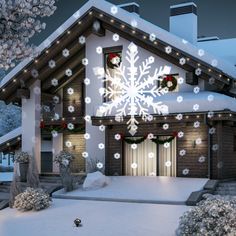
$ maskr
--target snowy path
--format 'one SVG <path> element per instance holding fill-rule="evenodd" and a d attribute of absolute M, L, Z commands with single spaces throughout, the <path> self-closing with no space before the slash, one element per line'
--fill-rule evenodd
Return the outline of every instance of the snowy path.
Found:
<path fill-rule="evenodd" d="M 126 203 L 108 202 L 73 200 L 69 200 L 53 199 L 53 205 L 48 209 L 38 212 L 18 212 L 17 210 L 7 208 L 0 212 L 0 236 L 11 236 L 15 235 L 20 236 L 54 236 L 126 236 L 142 236 L 146 235 L 151 236 L 174 236 L 174 232 L 177 227 L 179 218 L 189 207 L 181 205 L 166 205 L 148 204 Z M 78 217 L 82 220 L 83 226 L 78 228 L 73 227 L 73 220 Z"/>
<path fill-rule="evenodd" d="M 184 204 L 190 195 L 194 191 L 201 190 L 208 179 L 192 178 L 188 178 L 160 177 L 124 176 L 118 176 L 116 177 L 111 177 L 111 183 L 107 186 L 103 188 L 95 190 L 90 190 L 86 191 L 81 188 L 77 190 L 70 192 L 66 193 L 62 190 L 53 193 L 53 197 L 58 198 L 72 199 L 95 200 L 112 201 L 131 202 L 135 202 L 175 204 Z"/>

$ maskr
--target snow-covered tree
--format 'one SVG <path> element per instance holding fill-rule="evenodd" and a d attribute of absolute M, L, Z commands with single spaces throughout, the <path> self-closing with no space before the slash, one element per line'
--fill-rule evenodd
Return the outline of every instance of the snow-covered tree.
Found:
<path fill-rule="evenodd" d="M 4 102 L 0 101 L 0 136 L 1 136 L 20 126 L 21 124 L 21 109 L 11 104 L 10 105 L 6 105 Z"/>
<path fill-rule="evenodd" d="M 38 54 L 35 49 L 35 46 L 30 44 L 29 40 L 33 37 L 36 32 L 41 32 L 46 26 L 46 24 L 40 21 L 40 18 L 50 16 L 55 12 L 56 8 L 55 4 L 55 0 L 0 0 L 0 69 L 8 70 L 9 68 L 14 67 L 16 63 L 22 60 L 27 57 L 32 57 Z"/>

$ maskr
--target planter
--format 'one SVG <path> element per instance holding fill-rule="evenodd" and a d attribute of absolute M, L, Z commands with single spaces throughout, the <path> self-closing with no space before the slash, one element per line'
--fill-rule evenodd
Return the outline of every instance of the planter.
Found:
<path fill-rule="evenodd" d="M 71 174 L 70 166 L 66 166 L 66 168 L 64 165 L 60 165 L 60 173 L 63 187 L 64 187 L 65 192 L 69 192 L 74 190 L 73 183 L 73 176 Z"/>
<path fill-rule="evenodd" d="M 20 181 L 22 182 L 26 182 L 27 180 L 27 175 L 29 163 L 19 163 L 20 175 Z"/>

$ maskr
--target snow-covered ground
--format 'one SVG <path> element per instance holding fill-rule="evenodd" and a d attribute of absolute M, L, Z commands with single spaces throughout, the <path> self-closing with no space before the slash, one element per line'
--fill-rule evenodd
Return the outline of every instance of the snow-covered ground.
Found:
<path fill-rule="evenodd" d="M 13 177 L 13 172 L 0 172 L 0 182 L 3 181 L 12 181 Z"/>
<path fill-rule="evenodd" d="M 112 181 L 106 187 L 95 190 L 83 190 L 82 187 L 74 191 L 66 193 L 62 190 L 57 191 L 53 195 L 53 197 L 62 198 L 76 199 L 95 200 L 103 200 L 135 202 L 148 202 L 155 203 L 178 204 L 184 204 L 192 192 L 203 189 L 204 184 L 208 181 L 208 179 L 192 178 L 182 178 L 155 176 L 146 177 L 140 176 L 118 176 L 114 177 L 110 177 Z"/>
<path fill-rule="evenodd" d="M 30 235 L 38 236 L 79 236 L 142 236 L 146 235 L 151 236 L 170 236 L 175 235 L 174 232 L 178 225 L 178 219 L 189 207 L 181 205 L 164 205 L 148 204 L 126 203 L 108 202 L 90 201 L 57 199 L 53 199 L 53 203 L 51 207 L 39 212 L 18 212 L 17 210 L 8 208 L 1 211 L 0 218 L 0 236 L 32 236 Z M 78 228 L 73 226 L 73 222 L 76 217 L 81 218 L 83 226 Z"/>

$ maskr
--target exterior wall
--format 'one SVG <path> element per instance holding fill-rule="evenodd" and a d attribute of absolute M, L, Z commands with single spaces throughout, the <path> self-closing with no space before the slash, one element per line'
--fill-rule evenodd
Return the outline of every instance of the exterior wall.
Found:
<path fill-rule="evenodd" d="M 218 145 L 218 149 L 216 151 L 212 151 L 212 178 L 220 179 L 235 178 L 236 178 L 236 152 L 234 149 L 234 137 L 236 134 L 236 128 L 234 124 L 226 124 L 221 121 L 220 121 L 215 125 L 216 129 L 216 132 L 213 137 L 213 145 L 216 144 Z"/>
<path fill-rule="evenodd" d="M 206 178 L 208 175 L 208 146 L 207 127 L 202 122 L 200 128 L 193 128 L 193 123 L 169 123 L 169 130 L 163 130 L 162 125 L 156 124 L 147 124 L 139 125 L 138 131 L 136 136 L 141 136 L 149 134 L 147 133 L 152 133 L 155 135 L 172 135 L 173 132 L 177 131 L 177 132 L 181 131 L 184 132 L 184 137 L 177 139 L 177 177 L 195 177 Z M 121 141 L 115 140 L 114 135 L 118 133 L 121 133 L 127 136 L 130 136 L 127 130 L 126 125 L 116 125 L 112 126 L 109 126 L 106 131 L 106 175 L 123 175 L 123 151 L 122 146 L 125 144 Z M 194 147 L 194 142 L 197 138 L 201 138 L 202 142 L 201 144 Z M 186 149 L 186 155 L 182 157 L 179 153 L 181 149 Z M 117 160 L 113 157 L 115 153 L 121 153 L 121 158 Z M 200 164 L 199 160 L 200 155 L 206 157 L 205 162 L 201 163 Z M 189 169 L 189 174 L 185 176 L 182 172 L 185 168 Z"/>
<path fill-rule="evenodd" d="M 28 152 L 28 153 L 32 154 L 36 161 L 37 166 L 40 174 L 41 170 L 41 159 L 40 155 L 41 151 L 41 140 L 40 119 L 40 113 L 41 105 L 40 107 L 41 101 L 41 94 L 40 90 L 41 86 L 39 79 L 30 87 L 30 99 L 22 99 L 22 151 Z"/>
<path fill-rule="evenodd" d="M 90 35 L 86 40 L 86 57 L 88 60 L 88 66 L 86 66 L 86 77 L 90 79 L 91 83 L 89 86 L 86 86 L 86 96 L 90 97 L 92 101 L 90 104 L 85 104 L 86 110 L 86 115 L 92 116 L 96 115 L 96 109 L 102 104 L 103 100 L 102 96 L 99 93 L 99 88 L 103 87 L 102 81 L 97 78 L 94 73 L 94 68 L 99 67 L 104 67 L 103 54 L 98 54 L 95 48 L 100 47 L 104 48 L 118 46 L 123 46 L 122 56 L 123 60 L 122 62 L 124 66 L 128 66 L 126 59 L 125 61 L 126 52 L 130 42 L 120 37 L 119 41 L 115 41 L 111 38 L 113 37 L 113 33 L 106 31 L 106 37 L 99 37 L 95 35 Z M 90 122 L 86 122 L 86 132 L 92 135 L 91 136 L 90 140 L 86 140 L 86 149 L 89 155 L 89 158 L 93 158 L 99 160 L 104 163 L 105 152 L 104 148 L 103 150 L 98 149 L 98 143 L 105 143 L 105 134 L 100 131 L 98 127 L 92 126 Z M 147 58 L 151 56 L 155 57 L 155 64 L 151 67 L 150 72 L 151 76 L 154 73 L 155 69 L 166 66 L 170 67 L 169 74 L 177 74 L 185 80 L 185 71 L 182 69 L 155 55 L 144 49 L 139 46 L 139 61 L 140 63 Z M 183 92 L 188 91 L 193 91 L 193 86 L 184 83 L 179 86 L 179 91 Z M 204 84 L 202 80 L 199 80 L 199 86 L 202 91 L 204 88 Z M 137 62 L 137 66 L 139 65 Z"/>
<path fill-rule="evenodd" d="M 81 172 L 85 172 L 85 160 L 82 156 L 82 152 L 84 152 L 85 148 L 85 142 L 84 135 L 82 134 L 68 134 L 64 133 L 63 136 L 64 141 L 63 150 L 67 151 L 71 153 L 75 156 L 75 160 L 73 162 L 72 168 L 72 172 L 77 173 Z M 68 148 L 65 144 L 66 141 L 70 141 L 72 143 L 72 147 Z"/>

